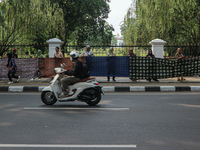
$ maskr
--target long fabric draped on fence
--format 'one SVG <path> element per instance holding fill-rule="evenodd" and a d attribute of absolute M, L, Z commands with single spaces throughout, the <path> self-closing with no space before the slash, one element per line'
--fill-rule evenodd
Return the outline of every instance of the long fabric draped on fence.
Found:
<path fill-rule="evenodd" d="M 200 57 L 190 58 L 177 61 L 175 60 L 155 58 L 141 57 L 89 57 L 85 58 L 79 58 L 80 61 L 87 64 L 87 65 L 90 70 L 90 76 L 106 76 L 111 75 L 109 76 L 124 77 L 128 77 L 131 79 L 141 79 L 168 78 L 177 77 L 182 75 L 187 76 L 199 75 L 200 69 Z M 67 70 L 72 68 L 73 63 L 67 58 L 58 59 L 50 58 L 44 58 L 40 59 L 34 58 L 29 58 L 25 59 L 16 59 L 16 63 L 18 68 L 16 75 L 20 75 L 23 78 L 32 78 L 39 69 L 41 73 L 41 77 L 49 78 L 55 75 L 54 68 L 59 67 L 63 62 L 66 66 L 63 68 Z M 7 59 L 0 59 L 0 78 L 7 78 L 8 68 L 3 64 L 7 64 Z"/>
<path fill-rule="evenodd" d="M 184 76 L 188 76 L 199 75 L 200 69 L 200 57 L 191 58 L 185 59 L 176 60 L 162 59 L 158 58 L 140 57 L 130 57 L 130 79 L 150 79 L 169 78 L 178 77 L 182 75 Z"/>
<path fill-rule="evenodd" d="M 60 67 L 60 65 L 64 63 L 67 66 L 63 66 L 65 70 L 72 69 L 72 65 L 73 65 L 69 58 L 61 58 L 57 59 L 51 58 L 38 58 L 40 59 L 34 58 L 24 58 L 22 59 L 15 59 L 17 67 L 18 68 L 17 71 L 16 75 L 20 75 L 22 79 L 23 78 L 32 78 L 35 76 L 36 78 L 36 74 L 40 69 L 41 77 L 43 77 L 50 78 L 55 75 L 55 73 L 54 68 L 59 67 Z M 0 77 L 3 78 L 7 78 L 8 68 L 3 64 L 7 64 L 8 59 L 0 59 L 0 69 L 2 70 L 0 73 Z M 85 58 L 79 58 L 80 61 L 84 63 L 85 62 Z"/>
<path fill-rule="evenodd" d="M 60 67 L 61 64 L 65 64 L 64 69 L 67 70 L 72 68 L 72 62 L 68 59 L 70 58 L 61 58 L 57 59 L 51 58 L 42 58 L 39 64 L 40 72 L 41 73 L 41 77 L 47 77 L 49 78 L 55 75 L 54 68 Z"/>
<path fill-rule="evenodd" d="M 129 77 L 129 57 L 87 57 L 86 59 L 86 63 L 90 71 L 90 75 L 93 76 L 107 76 L 109 72 L 110 74 L 110 76 L 123 77 Z"/>

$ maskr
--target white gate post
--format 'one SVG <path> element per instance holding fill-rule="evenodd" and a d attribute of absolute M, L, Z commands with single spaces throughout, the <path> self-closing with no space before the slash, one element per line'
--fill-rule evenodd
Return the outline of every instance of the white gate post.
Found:
<path fill-rule="evenodd" d="M 156 39 L 152 40 L 151 42 L 149 42 L 152 46 L 152 52 L 155 56 L 157 58 L 163 58 L 164 50 L 164 44 L 167 42 L 162 40 L 162 39 Z"/>
<path fill-rule="evenodd" d="M 49 58 L 53 58 L 54 56 L 55 51 L 55 47 L 59 47 L 60 49 L 60 44 L 64 43 L 59 39 L 55 38 L 51 38 L 53 39 L 48 39 L 50 40 L 46 41 L 49 45 Z"/>

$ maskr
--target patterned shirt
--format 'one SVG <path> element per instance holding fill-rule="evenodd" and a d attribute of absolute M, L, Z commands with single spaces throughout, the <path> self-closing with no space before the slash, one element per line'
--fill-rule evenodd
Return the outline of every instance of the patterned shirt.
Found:
<path fill-rule="evenodd" d="M 60 53 L 55 53 L 54 56 L 56 58 L 63 58 L 63 56 L 62 52 L 58 52 Z"/>
<path fill-rule="evenodd" d="M 83 50 L 81 54 L 81 56 L 85 56 L 84 55 L 87 57 L 91 57 L 95 56 L 93 52 L 91 51 L 87 52 L 89 51 Z"/>
<path fill-rule="evenodd" d="M 178 58 L 184 56 L 183 54 L 177 53 L 176 53 L 175 57 Z"/>

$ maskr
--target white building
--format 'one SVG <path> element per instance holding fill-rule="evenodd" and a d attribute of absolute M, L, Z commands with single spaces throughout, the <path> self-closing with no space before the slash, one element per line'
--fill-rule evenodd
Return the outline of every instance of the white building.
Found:
<path fill-rule="evenodd" d="M 120 45 L 118 46 L 123 45 L 123 38 L 116 38 L 117 40 L 117 45 Z"/>
<path fill-rule="evenodd" d="M 123 45 L 124 41 L 123 43 L 123 37 L 121 35 L 121 38 L 119 34 L 118 33 L 115 37 L 117 41 L 117 45 L 119 46 Z"/>

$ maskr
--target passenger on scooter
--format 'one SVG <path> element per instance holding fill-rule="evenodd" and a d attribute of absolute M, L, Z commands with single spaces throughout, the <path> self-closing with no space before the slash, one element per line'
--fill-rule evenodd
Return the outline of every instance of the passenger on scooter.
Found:
<path fill-rule="evenodd" d="M 78 82 L 81 78 L 83 69 L 83 63 L 78 60 L 79 56 L 79 52 L 77 51 L 72 51 L 70 54 L 70 59 L 73 63 L 73 67 L 72 70 L 62 71 L 58 73 L 63 73 L 67 75 L 68 75 L 68 76 L 61 79 L 61 87 L 63 91 L 59 97 L 61 98 L 65 97 L 69 95 L 71 95 L 71 93 L 69 93 L 69 90 L 68 85 L 72 83 Z"/>

